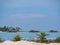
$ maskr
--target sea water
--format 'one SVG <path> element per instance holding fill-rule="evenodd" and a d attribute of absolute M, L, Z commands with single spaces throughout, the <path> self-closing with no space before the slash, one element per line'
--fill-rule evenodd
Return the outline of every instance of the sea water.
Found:
<path fill-rule="evenodd" d="M 17 35 L 21 36 L 23 40 L 24 39 L 28 39 L 26 40 L 32 39 L 34 40 L 38 39 L 38 35 L 37 34 L 41 33 L 39 32 L 34 32 L 36 33 L 32 32 L 0 32 L 0 38 L 4 40 L 13 40 L 13 38 Z M 60 37 L 60 32 L 44 32 L 50 35 L 46 36 L 47 39 L 57 39 L 55 38 Z"/>

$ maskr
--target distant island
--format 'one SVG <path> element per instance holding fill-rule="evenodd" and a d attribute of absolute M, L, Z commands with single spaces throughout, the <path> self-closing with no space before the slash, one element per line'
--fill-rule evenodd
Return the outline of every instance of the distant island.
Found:
<path fill-rule="evenodd" d="M 31 30 L 28 32 L 39 32 L 41 31 L 35 30 Z"/>
<path fill-rule="evenodd" d="M 3 26 L 5 27 L 0 27 L 0 31 L 5 32 L 20 32 L 21 30 L 21 28 L 19 27 L 13 27 Z"/>
<path fill-rule="evenodd" d="M 48 32 L 59 32 L 56 30 L 51 30 Z"/>
<path fill-rule="evenodd" d="M 21 31 L 23 30 L 19 27 L 14 27 L 2 26 L 4 27 L 0 27 L 0 32 L 27 32 L 25 31 Z M 34 29 L 27 31 L 29 32 L 41 32 L 38 30 L 32 30 Z M 59 32 L 56 30 L 51 30 L 48 32 Z"/>

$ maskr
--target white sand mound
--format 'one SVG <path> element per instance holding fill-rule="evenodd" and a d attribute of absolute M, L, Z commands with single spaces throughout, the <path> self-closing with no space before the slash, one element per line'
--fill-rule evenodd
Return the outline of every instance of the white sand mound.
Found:
<path fill-rule="evenodd" d="M 14 45 L 16 44 L 12 41 L 6 41 L 1 44 L 0 45 Z"/>
<path fill-rule="evenodd" d="M 60 43 L 49 43 L 51 44 L 47 44 L 50 45 L 60 45 Z"/>
<path fill-rule="evenodd" d="M 15 42 L 11 41 L 7 40 L 9 41 L 6 41 L 2 43 L 0 43 L 0 45 L 60 45 L 60 43 L 49 43 L 51 44 L 39 43 L 34 42 L 24 41 L 25 40 Z"/>
<path fill-rule="evenodd" d="M 8 41 L 2 42 L 5 43 L 10 43 L 14 41 L 6 40 Z"/>

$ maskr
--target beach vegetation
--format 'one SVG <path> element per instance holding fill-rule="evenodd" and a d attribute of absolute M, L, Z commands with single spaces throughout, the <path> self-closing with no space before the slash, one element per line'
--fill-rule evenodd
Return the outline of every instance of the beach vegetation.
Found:
<path fill-rule="evenodd" d="M 18 35 L 16 35 L 13 39 L 13 41 L 20 41 L 21 39 L 22 38 Z"/>
<path fill-rule="evenodd" d="M 1 37 L 0 39 L 0 42 L 3 42 L 4 40 L 3 41 Z"/>
<path fill-rule="evenodd" d="M 14 27 L 2 26 L 4 27 L 0 27 L 0 31 L 5 32 L 20 32 L 22 29 L 19 27 Z"/>
<path fill-rule="evenodd" d="M 46 36 L 50 35 L 43 32 L 42 32 L 38 34 L 38 39 L 39 37 L 40 42 L 44 42 L 46 40 Z"/>
<path fill-rule="evenodd" d="M 59 42 L 60 44 L 60 37 L 57 37 L 55 40 L 55 42 Z"/>

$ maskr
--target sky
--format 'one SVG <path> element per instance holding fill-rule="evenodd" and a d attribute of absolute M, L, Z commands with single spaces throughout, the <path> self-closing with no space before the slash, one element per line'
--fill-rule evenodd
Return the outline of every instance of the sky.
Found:
<path fill-rule="evenodd" d="M 30 29 L 38 30 L 43 31 L 41 30 L 45 31 L 52 30 L 50 29 L 56 30 L 60 30 L 60 19 L 59 21 L 60 17 L 60 5 L 59 7 L 60 3 L 60 0 L 0 0 L 0 26 L 11 26 L 15 27 L 18 26 L 22 28 L 24 30 L 32 30 Z"/>

